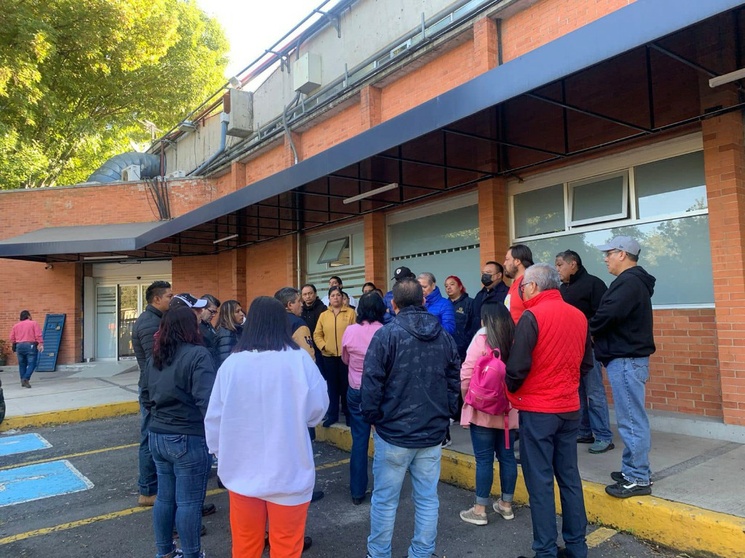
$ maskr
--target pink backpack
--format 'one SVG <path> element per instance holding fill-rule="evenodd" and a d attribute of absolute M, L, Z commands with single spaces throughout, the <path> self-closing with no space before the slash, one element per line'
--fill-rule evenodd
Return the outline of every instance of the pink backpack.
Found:
<path fill-rule="evenodd" d="M 464 402 L 480 412 L 492 415 L 502 415 L 504 419 L 505 441 L 505 447 L 509 449 L 508 415 L 511 407 L 507 397 L 507 390 L 505 382 L 506 370 L 506 364 L 501 360 L 499 349 L 493 349 L 487 354 L 479 358 L 474 367 L 468 391 Z"/>

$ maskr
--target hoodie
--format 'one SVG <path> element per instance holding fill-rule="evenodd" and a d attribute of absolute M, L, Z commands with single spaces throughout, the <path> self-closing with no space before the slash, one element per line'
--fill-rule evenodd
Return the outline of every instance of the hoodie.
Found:
<path fill-rule="evenodd" d="M 375 332 L 365 357 L 361 387 L 362 411 L 363 420 L 376 426 L 376 431 L 387 443 L 406 448 L 423 448 L 439 445 L 445 437 L 450 417 L 457 413 L 460 387 L 460 360 L 455 342 L 451 336 L 445 332 L 438 319 L 421 306 L 402 308 L 395 319 Z"/>
<path fill-rule="evenodd" d="M 656 280 L 640 266 L 634 266 L 622 272 L 612 283 L 601 299 L 596 313 L 589 322 L 590 330 L 594 340 L 594 349 L 597 360 L 606 365 L 613 359 L 647 357 L 655 352 L 653 333 L 652 297 Z"/>

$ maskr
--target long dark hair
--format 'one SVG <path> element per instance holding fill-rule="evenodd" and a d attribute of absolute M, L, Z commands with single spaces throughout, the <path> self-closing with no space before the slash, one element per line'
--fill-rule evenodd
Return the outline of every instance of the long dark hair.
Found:
<path fill-rule="evenodd" d="M 192 309 L 185 307 L 178 307 L 165 313 L 161 321 L 159 329 L 155 336 L 153 351 L 153 363 L 158 370 L 162 370 L 164 366 L 168 366 L 172 363 L 178 348 L 184 344 L 190 344 L 199 345 L 203 344 L 196 316 Z"/>
<path fill-rule="evenodd" d="M 298 345 L 292 340 L 289 314 L 283 305 L 273 297 L 262 296 L 254 299 L 249 308 L 242 335 L 235 346 L 234 352 L 247 351 L 281 351 L 287 348 L 292 349 L 299 349 Z"/>
<path fill-rule="evenodd" d="M 382 322 L 386 311 L 386 307 L 381 297 L 373 291 L 365 294 L 360 297 L 356 310 L 356 323 L 361 324 L 366 321 L 370 323 L 377 322 Z"/>
<path fill-rule="evenodd" d="M 498 348 L 503 361 L 507 361 L 514 338 L 514 322 L 509 312 L 504 304 L 493 302 L 487 302 L 481 306 L 481 318 L 483 323 L 486 328 L 487 342 L 491 348 Z"/>

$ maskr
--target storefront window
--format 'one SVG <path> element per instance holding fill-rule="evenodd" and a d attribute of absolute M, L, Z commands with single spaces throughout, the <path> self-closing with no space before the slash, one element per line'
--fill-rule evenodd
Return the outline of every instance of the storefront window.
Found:
<path fill-rule="evenodd" d="M 682 213 L 708 209 L 704 173 L 703 152 L 696 152 L 639 166 L 634 168 L 638 216 L 641 219 L 674 213 Z"/>

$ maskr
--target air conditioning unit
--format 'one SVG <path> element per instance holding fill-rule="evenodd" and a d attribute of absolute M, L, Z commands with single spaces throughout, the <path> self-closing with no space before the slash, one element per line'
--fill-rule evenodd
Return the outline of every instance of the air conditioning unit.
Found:
<path fill-rule="evenodd" d="M 304 94 L 308 94 L 321 86 L 321 58 L 318 54 L 306 53 L 294 62 L 292 71 L 293 79 L 293 87 L 296 92 L 300 92 Z"/>
<path fill-rule="evenodd" d="M 172 172 L 167 175 L 167 178 L 182 178 L 186 176 L 185 171 L 181 170 L 177 170 Z"/>
<path fill-rule="evenodd" d="M 253 92 L 245 91 L 230 88 L 223 98 L 223 110 L 228 120 L 227 135 L 244 138 L 251 136 L 254 132 L 253 105 Z"/>
<path fill-rule="evenodd" d="M 121 180 L 126 182 L 133 181 L 141 181 L 141 165 L 129 165 L 124 168 L 121 172 Z"/>

